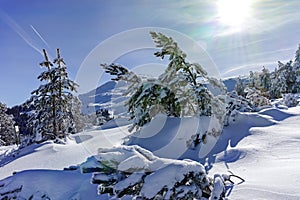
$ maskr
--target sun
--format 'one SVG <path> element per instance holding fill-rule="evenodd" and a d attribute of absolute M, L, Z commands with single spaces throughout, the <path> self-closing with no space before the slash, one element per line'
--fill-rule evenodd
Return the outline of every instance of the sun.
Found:
<path fill-rule="evenodd" d="M 217 2 L 218 16 L 218 21 L 222 24 L 228 26 L 232 28 L 241 28 L 246 21 L 251 17 L 251 0 L 218 0 Z"/>

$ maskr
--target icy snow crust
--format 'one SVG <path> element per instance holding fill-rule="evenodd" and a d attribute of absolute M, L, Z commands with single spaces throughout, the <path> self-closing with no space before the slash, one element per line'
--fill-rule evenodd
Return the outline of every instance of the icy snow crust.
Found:
<path fill-rule="evenodd" d="M 1 152 L 6 152 L 5 156 L 1 156 L 0 167 L 0 194 L 4 193 L 22 186 L 21 196 L 28 198 L 34 193 L 36 198 L 47 195 L 52 199 L 100 199 L 97 195 L 97 185 L 89 184 L 91 179 L 91 173 L 84 173 L 75 167 L 82 163 L 90 168 L 99 166 L 97 162 L 99 158 L 110 160 L 111 156 L 108 149 L 113 150 L 115 162 L 110 164 L 121 170 L 133 171 L 138 169 L 142 171 L 159 169 L 168 171 L 171 177 L 176 177 L 176 170 L 185 168 L 174 168 L 166 163 L 195 162 L 189 161 L 173 161 L 168 158 L 187 158 L 202 162 L 209 171 L 209 175 L 232 172 L 247 180 L 242 185 L 235 185 L 230 195 L 230 199 L 300 199 L 300 147 L 300 106 L 282 110 L 274 108 L 269 108 L 256 113 L 239 113 L 235 122 L 231 122 L 230 126 L 225 127 L 221 136 L 214 147 L 205 158 L 199 160 L 199 152 L 196 148 L 184 151 L 178 147 L 182 144 L 179 137 L 173 142 L 170 136 L 178 135 L 178 127 L 174 118 L 167 118 L 167 123 L 163 126 L 157 126 L 158 132 L 151 133 L 150 128 L 145 137 L 136 137 L 131 140 L 153 152 L 153 155 L 135 146 L 128 147 L 120 146 L 129 135 L 126 126 L 101 130 L 93 129 L 72 136 L 66 145 L 60 145 L 47 142 L 37 145 L 33 145 L 20 150 L 19 154 L 14 154 L 8 149 L 1 148 Z M 189 131 L 188 127 L 194 127 L 195 119 L 184 119 L 183 133 Z M 144 192 L 150 196 L 157 184 L 150 181 Z M 134 153 L 129 156 L 122 153 L 118 148 L 131 148 Z M 163 185 L 167 178 L 156 176 L 154 180 L 159 180 Z M 76 170 L 72 171 L 61 169 L 74 165 Z M 132 177 L 129 182 L 139 177 Z M 125 186 L 117 185 L 119 189 Z M 13 171 L 18 173 L 12 176 Z M 89 162 L 85 162 L 89 156 Z M 132 176 L 139 176 L 138 173 Z M 164 168 L 158 167 L 167 166 Z"/>

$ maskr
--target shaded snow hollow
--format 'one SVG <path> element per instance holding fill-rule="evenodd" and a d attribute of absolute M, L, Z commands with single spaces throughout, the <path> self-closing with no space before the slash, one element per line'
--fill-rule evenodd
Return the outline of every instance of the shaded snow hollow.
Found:
<path fill-rule="evenodd" d="M 222 135 L 206 158 L 200 159 L 209 170 L 209 174 L 222 173 L 228 173 L 228 170 L 244 178 L 246 182 L 240 185 L 236 185 L 230 195 L 230 199 L 300 199 L 300 151 L 299 147 L 300 141 L 300 106 L 286 110 L 280 110 L 272 108 L 263 110 L 258 113 L 239 113 L 236 120 L 229 126 L 224 128 Z M 54 199 L 68 199 L 83 196 L 78 199 L 97 199 L 96 185 L 89 184 L 91 176 L 84 176 L 78 171 L 60 171 L 65 167 L 82 164 L 89 156 L 98 155 L 98 148 L 110 148 L 121 145 L 128 135 L 127 126 L 105 129 L 103 130 L 92 129 L 72 136 L 67 145 L 60 145 L 49 142 L 24 148 L 18 155 L 1 157 L 0 167 L 0 174 L 1 184 L 5 183 L 6 187 L 0 187 L 0 193 L 9 188 L 19 185 L 23 185 L 24 194 L 40 192 L 40 194 L 46 193 Z M 135 144 L 143 144 L 148 145 L 146 149 L 153 151 L 155 156 L 159 156 L 158 150 L 165 148 L 164 141 L 169 146 L 168 151 L 164 151 L 163 157 L 178 157 L 177 151 L 180 138 L 171 145 L 169 136 L 177 133 L 177 129 L 169 118 L 170 122 L 160 128 L 158 132 L 147 132 L 153 136 L 144 138 L 139 137 Z M 132 169 L 133 163 L 140 167 L 141 159 L 137 157 L 129 158 L 119 167 Z M 180 158 L 199 159 L 195 150 L 181 151 Z M 14 176 L 10 176 L 13 172 L 17 172 Z M 165 136 L 162 132 L 168 132 Z M 2 148 L 0 152 L 6 152 Z M 184 127 L 189 127 L 186 123 Z"/>

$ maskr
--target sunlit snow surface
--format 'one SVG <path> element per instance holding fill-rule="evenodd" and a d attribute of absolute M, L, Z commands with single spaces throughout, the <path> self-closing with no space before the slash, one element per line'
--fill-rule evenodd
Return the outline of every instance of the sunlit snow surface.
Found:
<path fill-rule="evenodd" d="M 238 114 L 236 121 L 224 128 L 223 133 L 216 145 L 208 155 L 206 166 L 211 177 L 216 173 L 226 173 L 230 171 L 246 179 L 243 184 L 235 185 L 230 195 L 230 199 L 300 199 L 300 123 L 300 106 L 286 110 L 280 110 L 271 108 L 255 113 L 244 113 Z M 78 165 L 86 161 L 89 156 L 97 155 L 99 148 L 108 148 L 121 145 L 128 135 L 127 126 L 118 127 L 112 123 L 103 130 L 98 128 L 86 131 L 72 136 L 66 145 L 60 145 L 49 142 L 24 148 L 18 155 L 13 156 L 9 154 L 9 149 L 1 148 L 0 177 L 0 194 L 19 185 L 23 185 L 22 195 L 27 196 L 35 193 L 35 196 L 46 194 L 55 199 L 97 199 L 97 186 L 90 184 L 91 174 L 82 174 L 78 171 L 62 171 L 64 167 Z M 198 153 L 193 153 L 193 149 L 184 153 L 181 157 L 197 159 Z M 164 152 L 164 157 L 174 157 L 173 153 L 178 146 L 169 147 L 169 153 Z M 157 148 L 157 137 L 153 137 L 153 141 L 148 141 L 150 150 Z M 160 134 L 161 141 L 167 141 L 172 134 L 166 135 Z M 175 127 L 164 127 L 164 129 L 172 131 Z M 200 161 L 205 163 L 205 158 Z M 18 172 L 12 177 L 13 172 Z"/>
<path fill-rule="evenodd" d="M 249 136 L 244 138 L 234 147 L 228 147 L 226 151 L 218 154 L 216 157 L 216 162 L 210 173 L 229 170 L 242 177 L 247 181 L 243 184 L 235 187 L 230 197 L 232 199 L 237 199 L 241 200 L 246 199 L 300 199 L 300 147 L 299 149 L 300 141 L 300 106 L 283 111 L 272 109 L 261 111 L 260 113 L 278 120 L 275 125 L 263 127 L 256 127 L 255 124 L 249 129 Z M 240 132 L 234 126 L 229 128 L 228 132 Z"/>

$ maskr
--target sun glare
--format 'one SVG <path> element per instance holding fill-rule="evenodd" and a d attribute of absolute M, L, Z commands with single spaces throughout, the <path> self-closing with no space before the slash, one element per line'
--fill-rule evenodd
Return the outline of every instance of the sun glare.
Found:
<path fill-rule="evenodd" d="M 232 28 L 241 28 L 245 22 L 251 15 L 251 0 L 219 0 L 217 1 L 218 15 L 218 19 L 220 23 L 231 27 Z"/>

